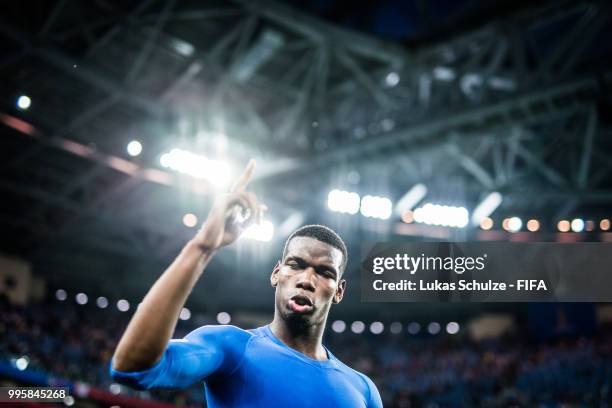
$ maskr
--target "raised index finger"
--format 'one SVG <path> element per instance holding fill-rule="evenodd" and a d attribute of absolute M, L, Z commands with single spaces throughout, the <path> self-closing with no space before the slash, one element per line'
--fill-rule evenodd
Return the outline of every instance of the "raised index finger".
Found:
<path fill-rule="evenodd" d="M 255 168 L 255 160 L 251 159 L 247 165 L 244 171 L 240 177 L 236 181 L 232 187 L 230 191 L 232 192 L 236 192 L 244 190 L 248 184 L 251 178 Z"/>

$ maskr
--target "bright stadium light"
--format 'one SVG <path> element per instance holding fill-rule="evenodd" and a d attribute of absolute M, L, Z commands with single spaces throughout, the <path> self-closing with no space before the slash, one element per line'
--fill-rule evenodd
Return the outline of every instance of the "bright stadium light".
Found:
<path fill-rule="evenodd" d="M 255 223 L 251 225 L 243 232 L 242 236 L 246 238 L 252 239 L 258 241 L 267 242 L 271 240 L 274 234 L 274 226 L 271 221 L 267 220 L 262 220 L 260 224 Z"/>
<path fill-rule="evenodd" d="M 185 321 L 190 319 L 191 317 L 191 313 L 189 309 L 184 307 L 183 307 L 179 315 L 179 319 Z"/>
<path fill-rule="evenodd" d="M 483 220 L 488 217 L 498 208 L 502 201 L 502 195 L 497 192 L 493 192 L 488 195 L 477 205 L 472 214 L 471 221 L 472 225 L 476 226 L 480 225 Z"/>
<path fill-rule="evenodd" d="M 96 299 L 96 303 L 99 308 L 104 309 L 107 307 L 108 307 L 108 299 L 105 297 L 101 296 Z"/>
<path fill-rule="evenodd" d="M 502 222 L 502 228 L 507 231 L 509 231 L 509 218 L 504 218 Z"/>
<path fill-rule="evenodd" d="M 468 223 L 469 218 L 469 214 L 466 208 L 462 207 L 443 206 L 444 211 L 446 214 L 446 224 L 450 226 L 455 226 L 461 228 L 465 227 Z"/>
<path fill-rule="evenodd" d="M 384 325 L 382 322 L 376 321 L 370 324 L 370 332 L 373 334 L 378 334 L 382 333 L 384 329 Z"/>
<path fill-rule="evenodd" d="M 439 333 L 441 329 L 441 327 L 439 323 L 437 322 L 431 322 L 428 326 L 428 331 L 431 335 L 435 335 Z"/>
<path fill-rule="evenodd" d="M 419 223 L 424 223 L 430 225 L 434 225 L 438 226 L 463 228 L 468 224 L 469 218 L 469 214 L 466 208 L 428 203 L 414 210 L 414 220 Z"/>
<path fill-rule="evenodd" d="M 344 321 L 340 320 L 337 320 L 333 322 L 331 327 L 333 332 L 338 333 L 342 333 L 344 332 L 346 328 L 346 324 Z"/>
<path fill-rule="evenodd" d="M 188 213 L 184 215 L 182 220 L 184 225 L 190 228 L 197 226 L 198 220 L 197 216 L 191 213 Z"/>
<path fill-rule="evenodd" d="M 185 57 L 189 57 L 194 54 L 195 48 L 192 44 L 185 41 L 177 38 L 174 38 L 169 40 L 170 43 L 176 52 Z"/>
<path fill-rule="evenodd" d="M 376 196 L 366 195 L 361 200 L 361 205 L 360 207 L 362 216 L 383 219 L 388 219 L 391 215 L 393 206 L 391 200 L 385 197 L 380 197 Z"/>
<path fill-rule="evenodd" d="M 401 219 L 403 222 L 408 224 L 414 222 L 414 212 L 409 210 L 401 214 Z"/>
<path fill-rule="evenodd" d="M 452 335 L 458 333 L 460 328 L 459 324 L 456 322 L 450 322 L 446 325 L 446 329 L 447 333 Z"/>
<path fill-rule="evenodd" d="M 585 224 L 583 220 L 579 218 L 577 218 L 573 220 L 572 219 L 571 226 L 572 231 L 577 232 L 582 232 L 584 229 Z"/>
<path fill-rule="evenodd" d="M 122 312 L 125 312 L 129 310 L 130 306 L 129 302 L 128 301 L 124 299 L 120 299 L 117 303 L 116 305 L 118 310 Z"/>
<path fill-rule="evenodd" d="M 58 289 L 56 292 L 56 296 L 57 300 L 61 301 L 65 301 L 67 298 L 67 292 L 63 289 Z"/>
<path fill-rule="evenodd" d="M 396 215 L 401 215 L 413 209 L 415 205 L 419 203 L 427 194 L 427 188 L 424 184 L 418 183 L 412 187 L 409 191 L 404 194 L 397 203 L 394 211 Z"/>
<path fill-rule="evenodd" d="M 361 321 L 354 321 L 351 325 L 351 331 L 356 334 L 361 334 L 365 329 L 365 324 Z"/>
<path fill-rule="evenodd" d="M 83 305 L 87 304 L 88 300 L 88 296 L 86 294 L 82 293 L 78 293 L 76 296 L 76 301 L 79 305 Z"/>
<path fill-rule="evenodd" d="M 137 140 L 133 140 L 128 143 L 127 147 L 127 151 L 130 156 L 134 157 L 138 156 L 142 152 L 143 148 L 142 144 L 138 141 Z"/>
<path fill-rule="evenodd" d="M 400 75 L 396 72 L 389 72 L 385 78 L 385 82 L 387 86 L 392 87 L 394 87 L 399 84 L 400 80 Z"/>
<path fill-rule="evenodd" d="M 19 371 L 23 371 L 28 367 L 29 363 L 30 362 L 28 357 L 27 356 L 23 356 L 15 360 L 15 366 Z"/>
<path fill-rule="evenodd" d="M 31 99 L 29 96 L 25 95 L 20 95 L 17 99 L 16 106 L 21 110 L 28 110 L 31 105 Z"/>
<path fill-rule="evenodd" d="M 414 335 L 418 334 L 420 331 L 421 327 L 419 323 L 417 322 L 412 322 L 407 326 L 407 330 L 409 334 Z"/>
<path fill-rule="evenodd" d="M 116 395 L 120 394 L 121 390 L 121 386 L 119 384 L 113 383 L 109 386 L 109 390 L 112 394 Z"/>
<path fill-rule="evenodd" d="M 480 228 L 484 230 L 489 230 L 493 227 L 494 223 L 492 219 L 489 217 L 485 217 L 480 223 Z"/>
<path fill-rule="evenodd" d="M 528 230 L 531 232 L 537 232 L 540 228 L 540 224 L 538 220 L 534 219 L 529 219 L 526 225 Z"/>
<path fill-rule="evenodd" d="M 600 229 L 603 231 L 608 231 L 610 228 L 610 220 L 608 219 L 604 219 L 600 220 Z"/>
<path fill-rule="evenodd" d="M 522 220 L 518 217 L 511 217 L 508 221 L 508 230 L 511 232 L 518 232 L 522 227 Z"/>
<path fill-rule="evenodd" d="M 328 195 L 327 205 L 330 210 L 336 212 L 351 214 L 355 214 L 359 211 L 360 203 L 360 196 L 356 193 L 335 189 L 330 191 Z"/>
<path fill-rule="evenodd" d="M 172 161 L 170 153 L 165 153 L 160 156 L 160 162 L 161 166 L 165 168 L 169 168 Z"/>
<path fill-rule="evenodd" d="M 218 323 L 224 325 L 229 324 L 231 321 L 231 316 L 229 313 L 225 312 L 222 312 L 218 313 L 216 318 Z"/>
<path fill-rule="evenodd" d="M 568 232 L 570 229 L 570 222 L 567 220 L 562 220 L 558 222 L 557 227 L 560 232 Z"/>
<path fill-rule="evenodd" d="M 161 155 L 160 160 L 161 167 L 169 168 L 178 172 L 184 174 L 200 179 L 204 179 L 217 186 L 223 186 L 227 185 L 230 179 L 230 168 L 228 164 L 222 161 L 209 159 L 204 156 L 195 154 L 185 150 L 176 148 L 168 152 Z"/>

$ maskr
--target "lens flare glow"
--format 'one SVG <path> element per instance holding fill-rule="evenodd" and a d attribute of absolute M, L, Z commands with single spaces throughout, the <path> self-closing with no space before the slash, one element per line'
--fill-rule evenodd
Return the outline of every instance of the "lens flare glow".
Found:
<path fill-rule="evenodd" d="M 366 195 L 361 200 L 361 214 L 366 217 L 378 218 L 383 220 L 388 219 L 391 215 L 393 206 L 391 200 L 385 197 Z"/>
<path fill-rule="evenodd" d="M 327 205 L 330 210 L 336 212 L 351 214 L 355 214 L 359 211 L 360 201 L 360 196 L 356 193 L 335 189 L 330 191 L 328 195 Z"/>
<path fill-rule="evenodd" d="M 274 226 L 272 222 L 268 220 L 263 220 L 258 224 L 253 224 L 250 226 L 243 232 L 242 237 L 252 239 L 257 241 L 266 242 L 270 241 L 273 237 L 274 233 Z"/>
<path fill-rule="evenodd" d="M 227 186 L 230 180 L 231 174 L 229 165 L 222 161 L 209 159 L 204 156 L 195 154 L 185 150 L 176 148 L 168 152 L 161 155 L 160 160 L 161 167 L 169 168 L 180 173 L 188 175 L 199 179 L 203 179 L 218 187 Z"/>
<path fill-rule="evenodd" d="M 414 220 L 419 223 L 424 223 L 430 225 L 463 228 L 468 224 L 469 218 L 469 214 L 466 208 L 428 203 L 414 210 Z"/>

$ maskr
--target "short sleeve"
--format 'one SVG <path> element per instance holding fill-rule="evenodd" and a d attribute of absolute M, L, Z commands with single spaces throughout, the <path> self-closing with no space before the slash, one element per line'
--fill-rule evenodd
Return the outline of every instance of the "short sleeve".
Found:
<path fill-rule="evenodd" d="M 238 368 L 242 360 L 248 341 L 252 334 L 235 326 L 223 325 L 221 326 L 204 326 L 195 330 L 182 339 L 171 340 L 160 361 L 152 367 L 146 370 L 134 372 L 122 372 L 113 369 L 111 364 L 110 373 L 111 377 L 118 382 L 139 389 L 164 388 L 185 388 L 199 381 L 203 381 L 214 375 L 228 375 Z"/>

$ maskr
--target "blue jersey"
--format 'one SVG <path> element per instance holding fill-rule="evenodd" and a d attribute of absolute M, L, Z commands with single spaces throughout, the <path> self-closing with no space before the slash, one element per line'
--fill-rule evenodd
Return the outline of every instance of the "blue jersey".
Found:
<path fill-rule="evenodd" d="M 327 350 L 328 360 L 320 361 L 311 358 L 287 346 L 274 336 L 268 326 L 248 331 L 232 326 L 203 326 L 180 340 L 171 340 L 161 360 L 153 367 L 145 371 L 124 373 L 111 369 L 111 376 L 117 381 L 140 389 L 161 388 L 183 388 L 204 380 L 207 403 L 210 408 L 229 407 L 267 407 L 317 408 L 324 407 L 355 408 L 360 407 L 377 408 L 382 406 L 381 398 L 376 387 L 368 377 L 348 367 L 336 358 Z"/>

